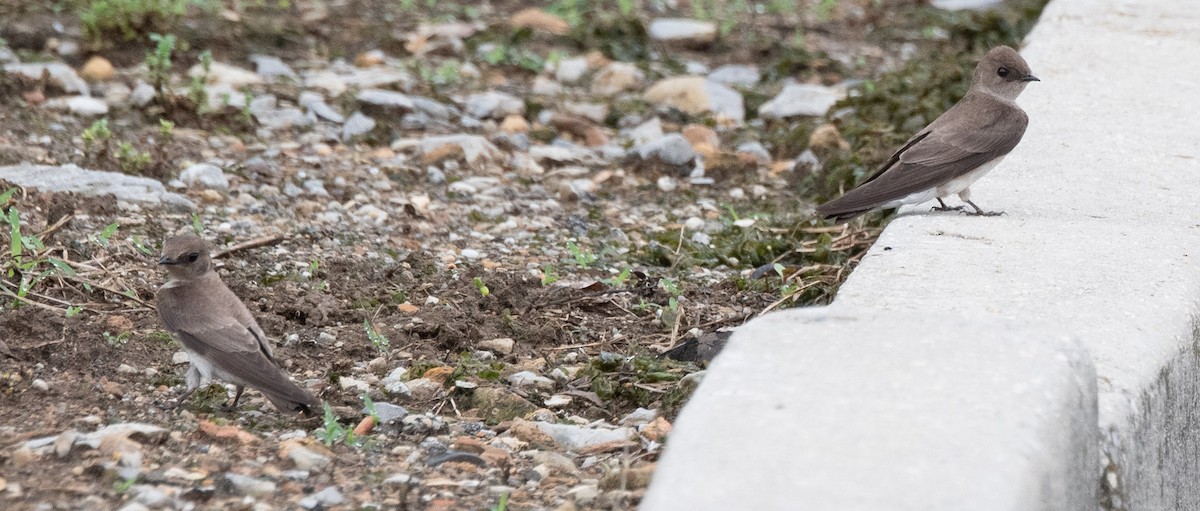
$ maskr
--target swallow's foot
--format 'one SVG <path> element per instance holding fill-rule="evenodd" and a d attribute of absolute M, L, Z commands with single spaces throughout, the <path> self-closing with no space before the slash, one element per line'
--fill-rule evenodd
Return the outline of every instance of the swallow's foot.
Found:
<path fill-rule="evenodd" d="M 987 217 L 1005 215 L 1006 213 L 1002 211 L 990 212 L 983 211 L 981 208 L 969 200 L 964 201 L 971 206 L 974 210 L 974 212 L 963 212 L 964 214 L 968 214 L 974 216 L 989 216 Z"/>
<path fill-rule="evenodd" d="M 979 210 L 973 212 L 963 211 L 960 213 L 972 216 L 977 216 L 992 217 L 997 216 L 1006 215 L 1006 213 L 1002 211 L 985 211 Z"/>
<path fill-rule="evenodd" d="M 942 205 L 944 206 L 936 206 L 931 208 L 931 211 L 945 212 L 950 211 L 957 211 L 961 212 L 965 208 L 962 205 L 953 207 Z"/>

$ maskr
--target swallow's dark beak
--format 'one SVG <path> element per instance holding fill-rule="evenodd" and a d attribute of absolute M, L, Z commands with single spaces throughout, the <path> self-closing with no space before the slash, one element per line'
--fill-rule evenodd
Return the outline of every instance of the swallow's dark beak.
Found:
<path fill-rule="evenodd" d="M 172 265 L 176 264 L 175 260 L 167 256 L 162 256 L 158 261 L 159 266 L 160 265 Z"/>
<path fill-rule="evenodd" d="M 1027 82 L 1040 81 L 1040 79 L 1033 75 L 1028 75 L 1024 77 L 1019 80 L 1022 81 Z"/>

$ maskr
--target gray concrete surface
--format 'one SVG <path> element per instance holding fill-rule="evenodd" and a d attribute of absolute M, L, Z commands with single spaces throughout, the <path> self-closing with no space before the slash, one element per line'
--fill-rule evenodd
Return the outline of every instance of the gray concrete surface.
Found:
<path fill-rule="evenodd" d="M 914 207 L 891 223 L 827 310 L 784 312 L 761 318 L 736 333 L 678 422 L 642 509 L 1200 509 L 1200 270 L 1200 56 L 1200 10 L 1192 0 L 1126 1 L 1052 0 L 1021 52 L 1042 81 L 1029 87 L 1019 101 L 1032 119 L 1023 143 L 996 169 L 973 187 L 973 200 L 986 209 L 1006 210 L 1007 216 L 982 218 L 928 212 L 928 206 Z M 1071 386 L 1090 364 L 1095 368 L 1095 386 Z M 870 381 L 862 367 L 876 367 L 883 382 Z M 937 436 L 905 432 L 929 427 Z M 1054 344 L 1060 334 L 1078 341 Z M 975 408 L 949 406 L 977 401 Z M 1026 396 L 1013 389 L 1039 389 Z"/>

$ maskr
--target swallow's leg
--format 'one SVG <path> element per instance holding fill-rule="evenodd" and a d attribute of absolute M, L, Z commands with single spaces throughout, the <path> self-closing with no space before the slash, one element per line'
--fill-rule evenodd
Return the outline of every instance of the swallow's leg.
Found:
<path fill-rule="evenodd" d="M 983 211 L 978 205 L 969 200 L 964 201 L 971 206 L 976 211 L 972 212 L 965 212 L 963 213 L 975 216 L 994 216 L 1005 215 L 1006 213 L 1002 211 L 997 211 L 989 212 Z"/>
<path fill-rule="evenodd" d="M 173 410 L 178 409 L 191 394 L 195 391 L 197 387 L 189 387 L 181 396 L 173 403 L 163 403 L 158 406 L 165 410 Z"/>
<path fill-rule="evenodd" d="M 236 409 L 239 400 L 245 388 L 245 385 L 236 385 L 236 389 L 235 396 L 231 404 L 222 405 L 225 411 L 231 411 Z"/>
<path fill-rule="evenodd" d="M 939 206 L 931 208 L 931 211 L 960 211 L 965 207 L 963 206 L 950 207 L 945 204 L 941 197 L 935 199 L 939 202 Z"/>

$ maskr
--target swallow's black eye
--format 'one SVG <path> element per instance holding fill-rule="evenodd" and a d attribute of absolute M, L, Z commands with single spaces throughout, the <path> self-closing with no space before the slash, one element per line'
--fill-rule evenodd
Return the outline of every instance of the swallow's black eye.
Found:
<path fill-rule="evenodd" d="M 187 261 L 190 262 L 194 262 L 198 260 L 199 254 L 198 252 L 194 252 L 187 255 Z"/>
<path fill-rule="evenodd" d="M 1008 76 L 1009 72 L 1008 68 L 1004 67 L 1000 67 L 997 72 L 998 76 L 999 76 L 1003 78 Z"/>

